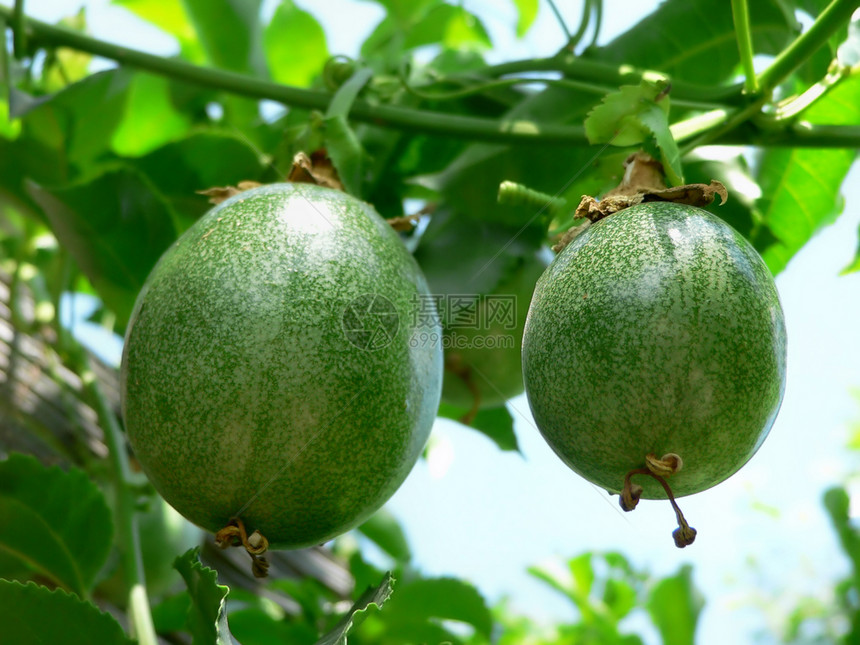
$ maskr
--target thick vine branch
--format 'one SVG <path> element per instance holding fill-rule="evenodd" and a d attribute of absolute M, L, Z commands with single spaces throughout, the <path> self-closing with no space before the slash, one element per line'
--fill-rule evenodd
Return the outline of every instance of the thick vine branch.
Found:
<path fill-rule="evenodd" d="M 745 78 L 745 90 L 747 94 L 755 94 L 758 90 L 758 80 L 755 74 L 753 62 L 754 53 L 747 0 L 732 0 L 732 12 L 739 51 L 739 55 Z"/>
<path fill-rule="evenodd" d="M 229 71 L 199 66 L 175 59 L 170 59 L 99 40 L 71 30 L 24 17 L 22 27 L 31 43 L 49 47 L 63 46 L 115 61 L 120 64 L 201 86 L 251 98 L 272 100 L 296 108 L 326 110 L 333 96 L 327 92 L 293 87 Z M 487 141 L 515 145 L 531 144 L 584 146 L 588 143 L 583 126 L 550 124 L 530 120 L 482 118 L 388 105 L 375 105 L 363 100 L 355 100 L 348 117 L 352 120 L 409 132 L 441 135 L 476 141 Z M 788 129 L 780 134 L 747 129 L 739 136 L 736 128 L 725 132 L 708 142 L 761 145 L 825 147 L 854 147 L 858 145 L 858 129 L 850 126 L 811 126 Z M 560 71 L 580 79 L 615 85 L 636 82 L 651 72 L 584 60 L 566 54 L 550 58 L 513 62 L 488 68 L 495 77 L 523 71 Z M 804 34 L 769 68 L 758 77 L 763 89 L 799 64 L 797 57 L 817 48 L 838 26 L 838 19 L 847 20 L 846 5 L 855 6 L 855 2 L 848 0 L 834 0 L 818 21 Z M 745 100 L 742 94 L 743 85 L 705 87 L 673 81 L 673 97 L 705 102 L 721 101 L 728 104 Z M 678 143 L 691 140 L 719 124 L 683 127 L 683 122 L 672 126 L 683 134 Z M 12 19 L 13 10 L 0 5 L 0 23 Z"/>
<path fill-rule="evenodd" d="M 199 66 L 178 60 L 165 58 L 92 38 L 80 33 L 32 19 L 27 17 L 23 24 L 32 42 L 55 47 L 64 46 L 115 61 L 119 63 L 186 82 L 256 99 L 268 99 L 296 108 L 326 110 L 332 97 L 331 93 L 288 86 L 229 71 Z M 387 105 L 375 105 L 357 99 L 353 104 L 349 116 L 354 120 L 405 131 L 446 135 L 475 140 L 517 143 L 588 145 L 582 126 L 544 124 L 529 120 L 500 120 L 451 114 Z M 0 18 L 11 18 L 11 12 L 8 8 L 0 6 Z"/>
<path fill-rule="evenodd" d="M 843 26 L 849 22 L 854 12 L 858 7 L 858 0 L 833 0 L 816 19 L 807 31 L 803 33 L 796 39 L 762 72 L 758 76 L 758 83 L 761 91 L 766 92 L 772 90 L 785 79 L 817 50 L 827 42 L 829 38 Z"/>

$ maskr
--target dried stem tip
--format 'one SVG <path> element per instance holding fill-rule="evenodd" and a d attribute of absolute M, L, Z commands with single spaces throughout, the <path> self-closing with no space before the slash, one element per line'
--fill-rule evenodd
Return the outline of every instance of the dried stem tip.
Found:
<path fill-rule="evenodd" d="M 683 462 L 679 455 L 672 453 L 667 453 L 658 459 L 652 452 L 646 456 L 646 464 L 649 470 L 654 474 L 663 477 L 667 477 L 680 471 L 683 467 Z"/>
<path fill-rule="evenodd" d="M 265 578 L 268 574 L 269 562 L 261 555 L 268 550 L 268 541 L 260 532 L 255 530 L 249 538 L 241 518 L 233 518 L 229 524 L 217 532 L 215 536 L 215 544 L 222 549 L 242 546 L 250 556 L 252 560 L 252 574 L 258 578 Z"/>

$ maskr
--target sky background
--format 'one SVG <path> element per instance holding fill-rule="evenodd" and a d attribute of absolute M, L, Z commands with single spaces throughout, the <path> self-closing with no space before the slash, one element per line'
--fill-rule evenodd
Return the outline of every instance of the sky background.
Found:
<path fill-rule="evenodd" d="M 852 423 L 860 421 L 860 403 L 851 390 L 860 387 L 860 343 L 857 338 L 857 321 L 860 317 L 860 274 L 838 276 L 856 254 L 860 224 L 860 167 L 856 163 L 844 186 L 845 211 L 836 224 L 821 231 L 777 278 L 788 331 L 788 374 L 784 404 L 770 436 L 753 459 L 737 474 L 712 490 L 679 501 L 688 521 L 699 530 L 696 543 L 682 552 L 671 542 L 675 516 L 667 502 L 643 502 L 633 514 L 621 513 L 616 500 L 576 475 L 561 463 L 539 436 L 523 396 L 509 402 L 523 455 L 502 453 L 480 434 L 448 421 L 436 422 L 429 461 L 421 461 L 387 506 L 404 524 L 418 566 L 426 575 L 452 575 L 472 581 L 491 602 L 508 595 L 514 608 L 541 620 L 564 620 L 571 616 L 568 604 L 525 573 L 530 564 L 559 569 L 568 558 L 588 550 L 621 550 L 637 566 L 659 575 L 673 574 L 684 562 L 694 565 L 694 582 L 707 598 L 696 641 L 705 645 L 749 641 L 795 606 L 797 597 L 812 595 L 827 603 L 834 581 L 849 571 L 820 504 L 823 492 L 858 470 L 858 455 L 844 449 Z M 551 54 L 562 45 L 564 37 L 548 6 L 542 2 L 537 22 L 524 41 L 515 40 L 516 13 L 512 1 L 465 1 L 465 6 L 482 17 L 497 46 L 492 61 Z M 373 2 L 328 0 L 296 3 L 312 12 L 325 26 L 331 53 L 354 55 L 366 34 L 384 14 Z M 90 29 L 96 37 L 161 54 L 177 52 L 173 40 L 104 0 L 87 1 Z M 605 42 L 635 23 L 657 3 L 606 0 L 600 42 Z M 41 0 L 27 4 L 32 15 L 50 21 L 75 12 L 81 3 L 71 0 Z M 570 28 L 576 29 L 581 9 L 580 2 L 569 2 L 563 10 Z M 119 339 L 100 339 L 102 352 L 119 361 Z"/>

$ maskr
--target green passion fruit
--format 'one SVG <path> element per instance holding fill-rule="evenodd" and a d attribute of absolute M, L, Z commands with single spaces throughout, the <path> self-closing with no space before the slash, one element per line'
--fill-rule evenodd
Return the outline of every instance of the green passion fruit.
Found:
<path fill-rule="evenodd" d="M 416 330 L 440 333 L 434 316 L 415 317 L 416 302 L 430 295 L 419 267 L 390 226 L 369 205 L 342 192 L 309 184 L 272 184 L 237 194 L 208 212 L 164 253 L 139 294 L 127 331 L 121 371 L 122 410 L 129 441 L 146 474 L 167 502 L 193 523 L 214 533 L 239 520 L 248 533 L 259 531 L 273 548 L 296 548 L 321 543 L 359 524 L 381 506 L 406 478 L 426 442 L 439 403 L 443 367 L 441 346 L 411 342 Z"/>
<path fill-rule="evenodd" d="M 694 494 L 722 482 L 744 465 L 762 444 L 778 413 L 785 387 L 786 337 L 783 313 L 772 276 L 755 249 L 725 222 L 700 208 L 673 203 L 651 202 L 627 208 L 590 226 L 561 251 L 537 283 L 525 327 L 522 352 L 525 387 L 535 422 L 552 449 L 575 472 L 611 493 L 623 493 L 622 506 L 631 511 L 638 498 L 662 498 Z"/>

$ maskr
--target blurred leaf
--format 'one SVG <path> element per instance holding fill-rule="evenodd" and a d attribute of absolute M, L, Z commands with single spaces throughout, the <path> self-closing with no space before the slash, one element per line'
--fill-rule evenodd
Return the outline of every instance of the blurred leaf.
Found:
<path fill-rule="evenodd" d="M 60 47 L 47 52 L 42 79 L 42 89 L 48 93 L 55 92 L 67 86 L 84 78 L 87 74 L 92 55 L 87 53 L 64 47 Z M 60 20 L 60 25 L 71 30 L 82 32 L 86 32 L 86 13 L 82 6 L 75 15 Z"/>
<path fill-rule="evenodd" d="M 163 77 L 144 73 L 134 74 L 129 90 L 123 119 L 113 134 L 112 145 L 114 151 L 123 156 L 141 156 L 179 137 L 188 131 L 191 124 L 188 118 L 176 110 L 171 101 L 170 82 Z"/>
<path fill-rule="evenodd" d="M 18 645 L 61 643 L 65 645 L 90 645 L 95 642 L 101 645 L 133 645 L 134 641 L 128 639 L 117 621 L 107 614 L 100 611 L 96 606 L 60 589 L 51 590 L 31 582 L 26 584 L 0 579 L 0 605 L 4 619 L 2 628 L 4 641 Z"/>
<path fill-rule="evenodd" d="M 492 615 L 483 598 L 475 587 L 461 580 L 452 578 L 424 578 L 401 584 L 380 618 L 388 627 L 388 639 L 394 642 L 441 642 L 446 640 L 459 641 L 439 623 L 448 620 L 462 622 L 472 626 L 479 634 L 489 639 L 492 628 Z"/>
<path fill-rule="evenodd" d="M 574 584 L 574 588 L 582 598 L 587 597 L 591 592 L 595 577 L 594 570 L 592 566 L 592 553 L 584 553 L 569 560 L 568 565 L 572 578 Z"/>
<path fill-rule="evenodd" d="M 355 72 L 337 91 L 331 101 L 325 116 L 323 134 L 327 152 L 330 157 L 347 192 L 357 197 L 361 197 L 365 153 L 361 144 L 348 122 L 347 118 L 353 103 L 361 90 L 373 76 L 373 71 L 366 67 Z"/>
<path fill-rule="evenodd" d="M 458 49 L 476 47 L 490 47 L 492 43 L 487 32 L 479 18 L 462 7 L 445 4 L 438 4 L 425 14 L 418 25 L 409 31 L 404 42 L 404 48 L 408 50 L 427 45 L 440 44 L 449 49 Z"/>
<path fill-rule="evenodd" d="M 64 471 L 57 467 L 46 467 L 30 455 L 12 454 L 7 460 L 0 462 L 0 549 L 7 550 L 68 590 L 85 598 L 107 557 L 111 546 L 113 530 L 110 511 L 101 492 L 82 470 L 74 469 Z"/>
<path fill-rule="evenodd" d="M 694 645 L 697 621 L 704 602 L 692 581 L 692 568 L 685 564 L 676 575 L 661 579 L 651 591 L 647 604 L 647 609 L 662 638 L 663 645 Z"/>
<path fill-rule="evenodd" d="M 317 631 L 312 624 L 306 621 L 290 622 L 274 617 L 262 609 L 254 607 L 235 610 L 230 610 L 230 624 L 231 632 L 236 640 L 243 645 L 269 645 L 280 643 L 295 645 L 305 644 L 310 645 L 316 641 Z"/>
<path fill-rule="evenodd" d="M 178 234 L 182 232 L 201 215 L 213 206 L 198 191 L 220 186 L 234 186 L 244 180 L 263 181 L 264 167 L 256 151 L 244 140 L 238 137 L 218 132 L 198 132 L 178 141 L 170 143 L 142 157 L 128 162 L 142 172 L 157 187 L 158 193 L 166 198 L 175 212 L 180 217 Z"/>
<path fill-rule="evenodd" d="M 428 7 L 437 6 L 442 2 L 439 0 L 373 0 L 378 4 L 382 6 L 386 11 L 389 17 L 402 26 L 410 26 L 418 22 L 419 18 L 423 16 Z"/>
<path fill-rule="evenodd" d="M 169 209 L 145 177 L 130 168 L 116 167 L 87 182 L 60 188 L 48 188 L 30 181 L 29 192 L 45 213 L 58 240 L 72 255 L 80 268 L 99 292 L 102 299 L 117 316 L 120 327 L 125 327 L 137 294 L 160 255 L 176 239 L 176 229 Z"/>
<path fill-rule="evenodd" d="M 379 610 L 391 595 L 394 581 L 390 573 L 387 573 L 378 587 L 374 588 L 368 588 L 359 598 L 333 629 L 318 640 L 316 645 L 347 645 L 347 635 L 354 623 L 360 619 L 370 606 L 374 606 Z"/>
<path fill-rule="evenodd" d="M 667 86 L 666 81 L 652 81 L 644 80 L 638 85 L 627 85 L 620 87 L 618 91 L 607 94 L 596 107 L 590 111 L 584 123 L 585 131 L 590 143 L 610 143 L 617 146 L 627 146 L 642 143 L 654 128 L 642 122 L 641 115 L 656 105 L 667 115 L 669 110 L 669 103 L 664 93 Z"/>
<path fill-rule="evenodd" d="M 311 14 L 297 7 L 292 0 L 281 0 L 270 22 L 265 28 L 263 42 L 268 69 L 273 80 L 283 84 L 301 87 L 309 87 L 316 76 L 320 74 L 329 56 L 324 30 Z"/>
<path fill-rule="evenodd" d="M 261 43 L 262 29 L 259 19 L 262 0 L 182 0 L 191 22 L 209 61 L 217 67 L 233 71 L 251 73 L 262 72 L 263 56 Z"/>
<path fill-rule="evenodd" d="M 854 580 L 860 583 L 860 534 L 851 522 L 850 513 L 850 498 L 846 490 L 841 487 L 835 487 L 827 490 L 824 495 L 824 505 L 838 538 L 843 551 L 847 557 L 851 560 L 854 571 Z"/>
<path fill-rule="evenodd" d="M 142 19 L 151 23 L 176 38 L 180 46 L 181 57 L 199 65 L 205 62 L 205 54 L 189 15 L 183 1 L 179 0 L 111 0 L 112 4 L 124 7 Z"/>
<path fill-rule="evenodd" d="M 445 209 L 434 212 L 415 252 L 415 256 L 421 267 L 428 282 L 432 294 L 489 294 L 519 263 L 519 258 L 532 255 L 542 245 L 546 230 L 543 221 L 539 218 L 522 227 L 505 226 L 487 221 L 483 221 Z M 452 262 L 450 258 L 458 258 L 458 262 Z"/>
<path fill-rule="evenodd" d="M 608 578 L 605 583 L 603 595 L 603 601 L 615 621 L 619 621 L 625 617 L 636 607 L 637 601 L 637 593 L 633 586 L 626 581 L 613 578 Z"/>
<path fill-rule="evenodd" d="M 22 138 L 60 152 L 61 167 L 65 180 L 87 173 L 94 162 L 107 156 L 114 131 L 123 117 L 129 87 L 133 74 L 126 70 L 112 70 L 92 75 L 67 87 L 25 114 L 22 121 Z"/>
<path fill-rule="evenodd" d="M 845 275 L 859 271 L 860 271 L 860 247 L 859 245 L 853 261 L 840 272 L 840 275 Z M 860 237 L 860 230 L 858 230 L 858 237 Z"/>
<path fill-rule="evenodd" d="M 187 591 L 186 590 L 169 597 L 152 606 L 151 612 L 156 633 L 176 632 L 184 629 L 191 604 L 191 599 Z"/>
<path fill-rule="evenodd" d="M 539 5 L 538 0 L 512 0 L 518 11 L 518 19 L 516 27 L 516 33 L 517 37 L 521 38 L 526 35 L 533 23 L 537 15 Z"/>
<path fill-rule="evenodd" d="M 530 575 L 543 582 L 551 588 L 565 596 L 567 598 L 573 600 L 571 590 L 564 581 L 558 579 L 556 575 L 549 571 L 537 566 L 530 566 L 527 570 Z"/>
<path fill-rule="evenodd" d="M 495 408 L 487 408 L 479 410 L 469 426 L 485 435 L 496 444 L 499 449 L 505 451 L 520 451 L 514 428 L 513 419 L 507 407 L 503 405 Z M 458 421 L 464 417 L 470 410 L 442 403 L 438 411 L 438 416 Z"/>
<path fill-rule="evenodd" d="M 408 542 L 402 528 L 395 517 L 389 512 L 383 508 L 376 512 L 366 521 L 356 529 L 369 539 L 387 554 L 399 563 L 410 562 L 411 554 Z"/>
<path fill-rule="evenodd" d="M 762 255 L 774 274 L 782 270 L 794 254 L 823 226 L 833 222 L 843 207 L 840 189 L 846 175 L 857 156 L 857 149 L 772 148 L 765 151 L 759 166 L 757 179 L 763 194 L 756 204 L 756 209 L 777 241 L 764 249 Z M 802 117 L 812 123 L 825 123 L 833 125 L 860 125 L 860 77 L 853 77 L 838 85 L 825 96 L 803 112 Z"/>
<path fill-rule="evenodd" d="M 217 573 L 199 562 L 199 547 L 195 547 L 176 559 L 174 567 L 179 571 L 186 583 L 191 602 L 187 616 L 187 625 L 193 637 L 193 645 L 233 645 L 233 640 L 227 623 L 226 598 L 229 592 L 229 587 L 217 584 Z"/>

